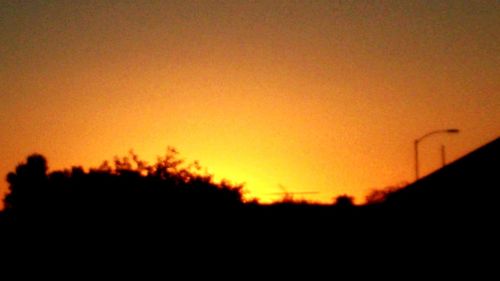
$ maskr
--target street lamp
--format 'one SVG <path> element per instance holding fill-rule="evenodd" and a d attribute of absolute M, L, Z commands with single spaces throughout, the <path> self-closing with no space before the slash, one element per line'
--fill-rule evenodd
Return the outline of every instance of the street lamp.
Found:
<path fill-rule="evenodd" d="M 418 148 L 418 144 L 424 139 L 432 135 L 440 133 L 448 133 L 452 134 L 455 133 L 459 133 L 459 129 L 444 129 L 442 130 L 438 130 L 430 132 L 426 134 L 419 138 L 418 138 L 414 141 L 415 157 L 415 168 L 416 180 L 420 179 L 419 178 L 419 165 Z"/>

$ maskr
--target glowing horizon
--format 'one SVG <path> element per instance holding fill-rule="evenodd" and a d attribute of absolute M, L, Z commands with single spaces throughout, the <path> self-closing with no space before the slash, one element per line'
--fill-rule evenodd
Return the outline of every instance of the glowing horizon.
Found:
<path fill-rule="evenodd" d="M 0 154 L 5 158 L 0 163 L 0 172 L 3 176 L 34 151 L 46 156 L 52 170 L 79 165 L 90 167 L 133 150 L 150 163 L 169 146 L 175 147 L 188 162 L 197 160 L 218 179 L 225 178 L 236 183 L 245 182 L 249 192 L 268 203 L 283 185 L 288 192 L 318 192 L 304 196 L 309 200 L 329 202 L 339 194 L 352 194 L 360 203 L 370 190 L 412 181 L 414 177 L 413 140 L 431 130 L 454 127 L 462 131 L 456 136 L 436 136 L 425 141 L 421 148 L 421 175 L 427 174 L 440 166 L 439 146 L 446 145 L 449 162 L 498 137 L 500 130 L 500 59 L 498 55 L 500 10 L 498 1 L 475 2 L 450 0 L 430 3 L 417 1 L 382 1 L 378 5 L 368 2 L 317 1 L 313 3 L 282 1 L 182 1 L 137 3 L 94 1 L 80 3 L 54 2 L 0 3 L 0 35 L 4 42 L 0 47 L 0 133 Z M 1 182 L 0 190 L 6 190 L 6 182 Z"/>

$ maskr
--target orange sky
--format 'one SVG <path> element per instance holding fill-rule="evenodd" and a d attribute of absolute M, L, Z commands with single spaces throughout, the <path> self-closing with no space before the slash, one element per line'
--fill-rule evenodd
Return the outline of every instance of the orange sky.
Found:
<path fill-rule="evenodd" d="M 280 185 L 290 192 L 318 192 L 305 198 L 329 203 L 338 194 L 352 194 L 361 201 L 369 190 L 414 180 L 413 140 L 431 130 L 453 127 L 463 130 L 459 135 L 436 135 L 421 144 L 421 170 L 424 175 L 440 166 L 440 146 L 445 143 L 450 161 L 499 136 L 500 128 L 500 43 L 500 5 L 498 1 L 449 1 L 338 1 L 88 1 L 36 1 L 24 2 L 2 1 L 0 7 L 0 166 L 2 177 L 30 153 L 39 152 L 47 156 L 51 170 L 75 165 L 96 166 L 116 155 L 125 155 L 131 147 L 144 159 L 151 161 L 165 152 L 168 145 L 176 147 L 188 161 L 197 160 L 217 177 L 245 183 L 248 195 L 267 201 L 279 198 Z M 6 182 L 1 182 L 0 189 L 6 190 Z"/>

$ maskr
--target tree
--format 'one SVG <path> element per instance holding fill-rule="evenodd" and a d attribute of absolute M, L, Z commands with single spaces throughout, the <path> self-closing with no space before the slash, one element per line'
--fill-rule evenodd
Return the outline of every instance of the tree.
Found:
<path fill-rule="evenodd" d="M 335 202 L 335 206 L 342 208 L 349 208 L 354 206 L 354 198 L 351 196 L 347 195 L 343 194 L 345 195 L 340 195 L 336 197 Z"/>
<path fill-rule="evenodd" d="M 10 193 L 6 196 L 5 200 L 7 208 L 18 208 L 25 209 L 33 207 L 41 203 L 41 202 L 46 190 L 44 190 L 47 185 L 48 180 L 47 175 L 48 166 L 45 157 L 39 154 L 33 154 L 28 157 L 26 163 L 19 164 L 16 168 L 15 172 L 12 172 L 7 175 L 7 180 L 10 186 Z"/>

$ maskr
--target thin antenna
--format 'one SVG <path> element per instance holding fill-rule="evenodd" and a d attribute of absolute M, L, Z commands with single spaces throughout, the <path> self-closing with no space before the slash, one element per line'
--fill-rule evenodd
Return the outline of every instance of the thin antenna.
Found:
<path fill-rule="evenodd" d="M 319 192 L 315 191 L 305 191 L 289 192 L 286 187 L 280 184 L 278 184 L 278 186 L 282 191 L 283 192 L 279 192 L 267 193 L 267 195 L 283 195 L 286 197 L 296 195 L 302 194 L 300 195 L 309 194 L 319 194 Z"/>

